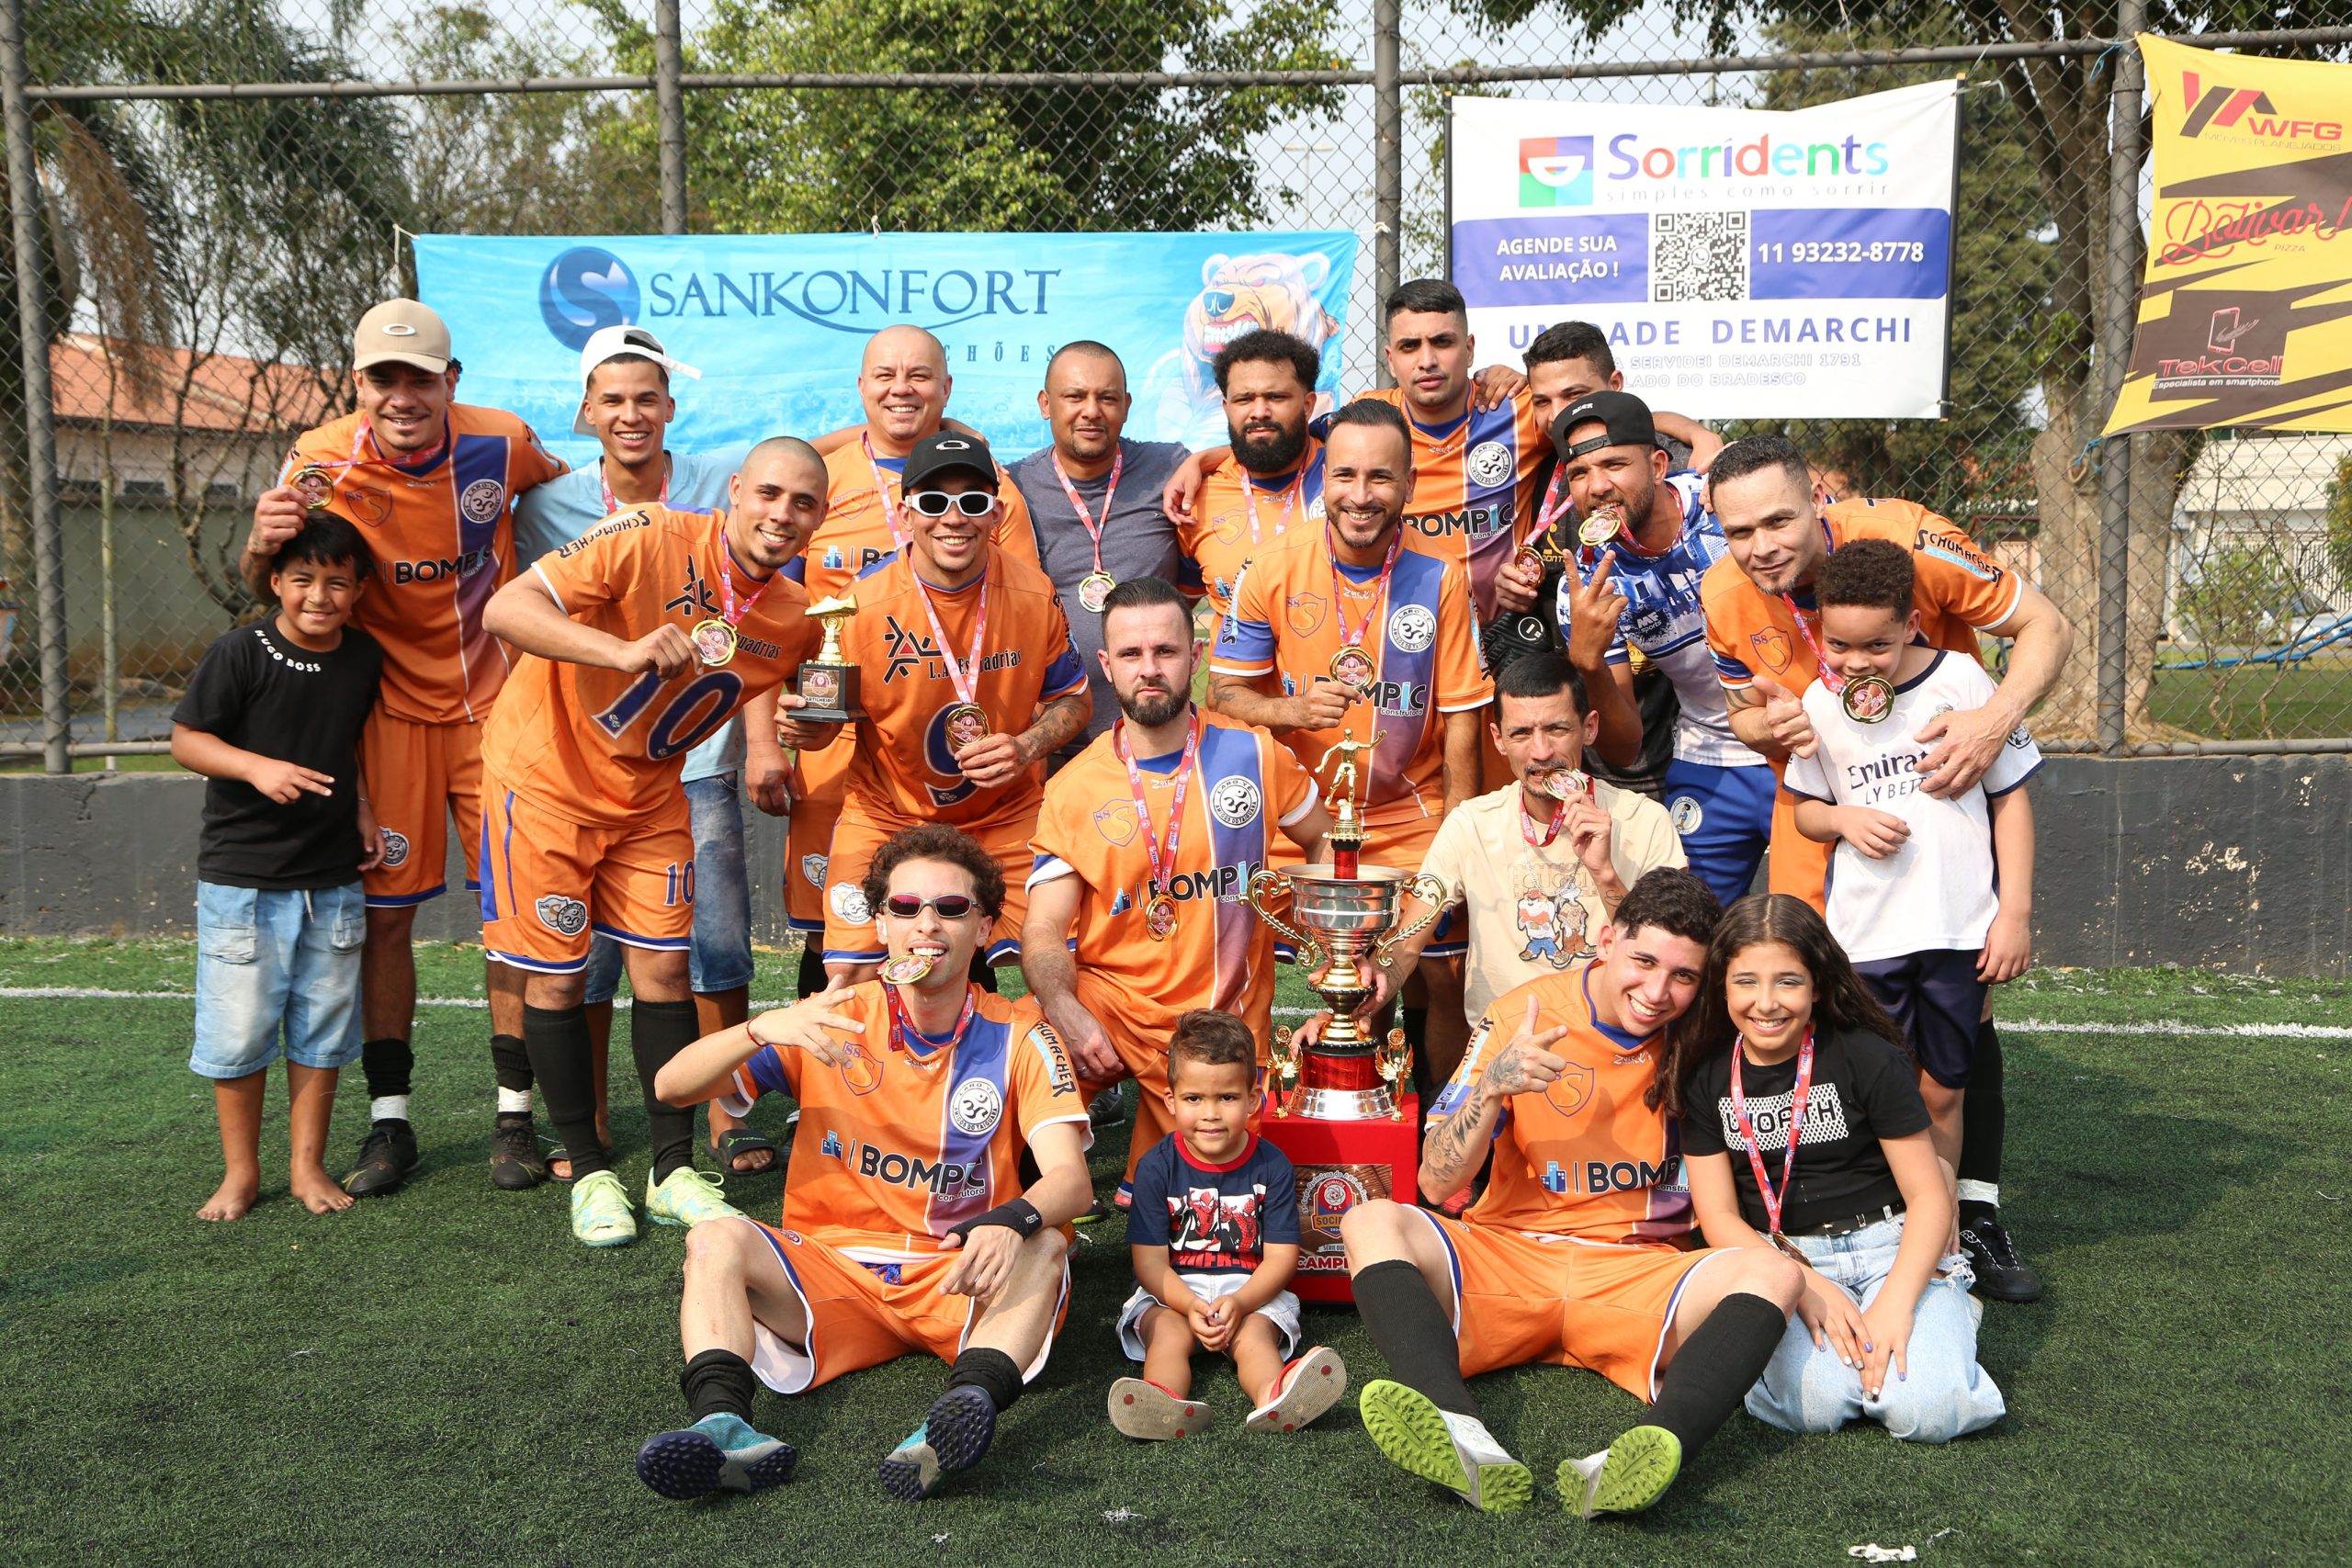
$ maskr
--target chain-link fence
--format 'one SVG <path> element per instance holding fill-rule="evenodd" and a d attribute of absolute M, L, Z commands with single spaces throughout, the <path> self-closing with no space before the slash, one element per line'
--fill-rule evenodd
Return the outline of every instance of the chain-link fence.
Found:
<path fill-rule="evenodd" d="M 1921 80 L 1964 76 L 1949 396 L 1941 421 L 1824 421 L 1782 426 L 1853 494 L 1906 495 L 1952 517 L 2051 593 L 2077 626 L 2079 652 L 2038 724 L 2057 749 L 2343 750 L 2352 738 L 2352 436 L 2154 434 L 2098 443 L 2142 243 L 2131 189 L 2143 177 L 2137 54 L 2111 42 L 2142 26 L 2268 52 L 2343 58 L 2352 33 L 2313 2 L 2099 7 L 2066 14 L 2079 36 L 2014 32 L 2001 7 L 1534 0 L 1224 5 L 1217 0 L 498 0 L 424 9 L 354 0 L 302 7 L 257 0 L 7 0 L 12 246 L 0 265 L 0 757 L 98 755 L 160 749 L 177 689 L 208 640 L 254 609 L 234 570 L 252 502 L 297 430 L 348 410 L 347 329 L 367 304 L 412 284 L 401 231 L 583 234 L 686 230 L 746 231 L 1352 229 L 1370 242 L 1348 317 L 1349 363 L 1372 372 L 1384 288 L 1446 269 L 1444 135 L 1450 92 L 1790 108 Z M 1629 352 L 1620 367 L 1644 390 L 1644 360 Z"/>

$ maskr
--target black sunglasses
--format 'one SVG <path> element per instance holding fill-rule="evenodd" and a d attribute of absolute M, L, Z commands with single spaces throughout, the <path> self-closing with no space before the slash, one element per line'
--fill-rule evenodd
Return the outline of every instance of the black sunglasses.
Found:
<path fill-rule="evenodd" d="M 926 907 L 934 909 L 943 919 L 951 920 L 960 919 L 972 912 L 977 901 L 968 896 L 950 894 L 926 900 L 911 894 L 888 895 L 884 901 L 885 910 L 893 917 L 910 919 L 918 918 Z"/>
<path fill-rule="evenodd" d="M 906 501 L 916 512 L 927 517 L 944 517 L 953 508 L 970 517 L 985 516 L 998 505 L 998 497 L 983 490 L 953 493 L 927 491 L 908 496 Z"/>

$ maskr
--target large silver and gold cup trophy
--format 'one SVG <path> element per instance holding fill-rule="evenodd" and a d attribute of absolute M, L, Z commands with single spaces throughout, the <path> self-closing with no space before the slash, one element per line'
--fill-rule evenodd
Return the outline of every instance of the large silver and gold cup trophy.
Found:
<path fill-rule="evenodd" d="M 1297 1171 L 1304 1246 L 1294 1288 L 1306 1300 L 1351 1300 L 1339 1234 L 1340 1217 L 1358 1201 L 1396 1196 L 1410 1201 L 1418 1162 L 1419 1115 L 1409 1079 L 1410 1058 L 1400 1030 L 1377 1042 L 1365 1034 L 1354 1014 L 1374 993 L 1371 965 L 1385 950 L 1435 920 L 1452 895 L 1435 876 L 1359 862 L 1363 835 L 1356 754 L 1365 744 L 1345 739 L 1326 754 L 1317 773 L 1340 759 L 1329 788 L 1335 819 L 1331 861 L 1283 870 L 1261 870 L 1251 877 L 1244 896 L 1255 912 L 1292 944 L 1313 988 L 1334 1013 L 1319 1039 L 1301 1048 L 1279 1029 L 1272 1043 L 1266 1136 L 1290 1156 Z M 1408 889 L 1430 907 L 1423 916 L 1399 929 L 1400 896 Z"/>

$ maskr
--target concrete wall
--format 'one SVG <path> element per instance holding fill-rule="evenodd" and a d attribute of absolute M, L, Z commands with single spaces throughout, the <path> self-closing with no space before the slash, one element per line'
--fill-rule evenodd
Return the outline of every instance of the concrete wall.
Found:
<path fill-rule="evenodd" d="M 2080 965 L 2176 964 L 2281 974 L 2352 975 L 2352 755 L 2131 761 L 2052 758 L 2034 784 L 2039 844 L 2036 922 L 2040 962 Z M 202 782 L 181 774 L 79 775 L 72 778 L 0 775 L 0 934 L 187 934 L 193 928 L 195 857 Z M 751 811 L 756 937 L 778 942 L 786 930 L 775 869 L 783 861 L 782 824 Z M 479 940 L 471 901 L 456 892 L 424 908 L 416 929 L 423 937 Z M 462 870 L 452 858 L 450 886 L 461 886 Z"/>

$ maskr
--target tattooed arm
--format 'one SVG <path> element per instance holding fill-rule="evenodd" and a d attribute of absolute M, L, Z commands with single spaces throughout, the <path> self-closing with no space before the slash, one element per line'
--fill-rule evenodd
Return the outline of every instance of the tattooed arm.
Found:
<path fill-rule="evenodd" d="M 1438 1203 L 1463 1190 L 1475 1177 L 1510 1098 L 1522 1092 L 1541 1092 L 1570 1065 L 1549 1049 L 1566 1035 L 1566 1028 L 1537 1030 L 1538 1004 L 1530 997 L 1524 1026 L 1496 1055 L 1481 1075 L 1471 1099 L 1459 1110 L 1437 1121 L 1424 1140 L 1419 1180 L 1424 1197 Z"/>

